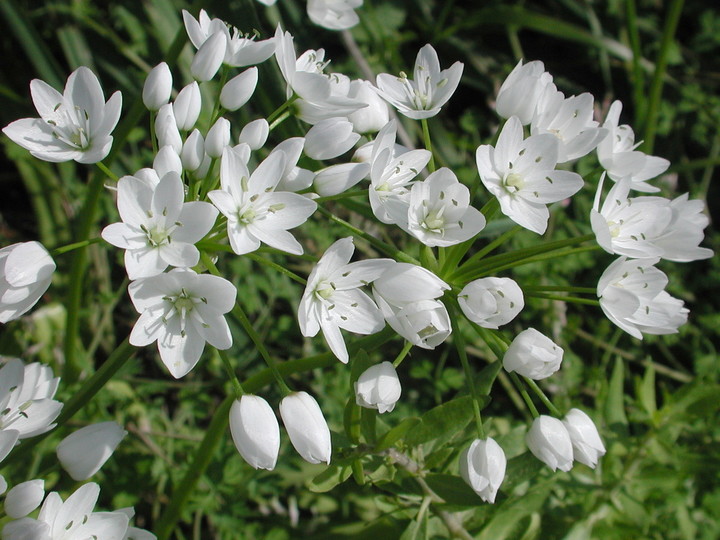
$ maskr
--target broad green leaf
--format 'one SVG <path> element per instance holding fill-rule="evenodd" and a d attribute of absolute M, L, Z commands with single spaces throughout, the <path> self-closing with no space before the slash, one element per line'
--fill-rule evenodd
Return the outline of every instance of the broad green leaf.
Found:
<path fill-rule="evenodd" d="M 516 486 L 534 478 L 539 473 L 543 466 L 542 462 L 535 457 L 531 452 L 527 452 L 507 461 L 507 465 L 505 478 L 499 491 L 508 493 L 512 491 Z"/>
<path fill-rule="evenodd" d="M 376 410 L 360 407 L 360 428 L 363 436 L 368 444 L 374 444 L 377 438 L 376 431 L 376 426 L 378 413 Z"/>
<path fill-rule="evenodd" d="M 452 400 L 430 410 L 421 417 L 421 423 L 406 438 L 406 443 L 412 446 L 418 445 L 432 440 L 444 435 L 461 431 L 473 418 L 473 406 L 471 396 L 466 395 Z M 480 408 L 489 400 L 485 399 Z"/>
<path fill-rule="evenodd" d="M 478 394 L 483 395 L 489 395 L 493 384 L 502 367 L 502 361 L 495 361 L 482 369 L 476 378 L 476 386 Z"/>
<path fill-rule="evenodd" d="M 357 444 L 360 442 L 361 428 L 361 409 L 355 402 L 355 398 L 354 394 L 351 394 L 344 409 L 343 421 L 345 433 L 348 438 L 353 444 Z"/>
<path fill-rule="evenodd" d="M 474 507 L 484 504 L 480 498 L 465 482 L 461 477 L 448 474 L 430 474 L 425 477 L 427 483 L 433 491 L 443 499 L 449 505 L 465 507 Z"/>
<path fill-rule="evenodd" d="M 544 482 L 533 487 L 520 497 L 505 502 L 479 535 L 475 537 L 479 540 L 497 540 L 521 538 L 524 532 L 533 524 L 532 520 L 526 521 L 525 519 L 541 509 L 552 489 L 552 482 Z"/>
<path fill-rule="evenodd" d="M 419 514 L 416 520 L 412 521 L 404 531 L 399 540 L 426 540 L 428 537 L 427 521 L 429 512 L 427 510 Z"/>
<path fill-rule="evenodd" d="M 375 450 L 378 452 L 385 450 L 391 447 L 400 440 L 412 429 L 420 423 L 420 418 L 414 417 L 409 417 L 404 419 L 397 425 L 380 437 L 376 445 Z"/>
<path fill-rule="evenodd" d="M 655 371 L 651 364 L 649 364 L 646 369 L 645 375 L 640 383 L 638 384 L 637 393 L 638 400 L 651 419 L 654 415 L 657 409 L 656 403 L 655 382 Z"/>
<path fill-rule="evenodd" d="M 329 491 L 349 478 L 352 473 L 351 467 L 343 465 L 330 465 L 329 467 L 312 479 L 308 487 L 312 491 L 318 493 L 323 493 Z"/>

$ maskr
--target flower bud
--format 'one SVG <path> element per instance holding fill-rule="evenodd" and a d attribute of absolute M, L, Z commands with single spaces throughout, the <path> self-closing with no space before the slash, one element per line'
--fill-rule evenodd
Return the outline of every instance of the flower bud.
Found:
<path fill-rule="evenodd" d="M 164 146 L 160 148 L 153 161 L 153 168 L 156 172 L 158 177 L 158 181 L 169 172 L 175 172 L 180 175 L 182 174 L 182 161 L 180 157 L 172 146 Z"/>
<path fill-rule="evenodd" d="M 401 387 L 396 370 L 391 362 L 385 361 L 380 364 L 371 367 L 364 371 L 354 384 L 357 405 L 367 408 L 379 410 L 379 413 L 391 412 L 394 408 L 401 394 Z"/>
<path fill-rule="evenodd" d="M 220 102 L 223 107 L 230 111 L 235 111 L 244 105 L 252 96 L 256 88 L 258 80 L 258 67 L 251 67 L 228 81 L 222 89 L 220 95 Z"/>
<path fill-rule="evenodd" d="M 191 73 L 195 79 L 202 82 L 211 80 L 215 75 L 222 64 L 225 55 L 227 44 L 227 36 L 221 31 L 217 31 L 204 41 L 196 53 L 191 64 Z"/>
<path fill-rule="evenodd" d="M 0 495 L 4 494 L 7 489 L 7 482 L 1 474 L 0 476 Z"/>
<path fill-rule="evenodd" d="M 332 165 L 318 172 L 313 180 L 313 184 L 317 193 L 321 196 L 330 196 L 339 194 L 345 192 L 366 177 L 370 169 L 370 165 L 366 163 L 341 163 L 343 164 Z"/>
<path fill-rule="evenodd" d="M 385 126 L 389 121 L 389 111 L 387 103 L 372 89 L 372 85 L 369 81 L 363 80 L 355 80 L 351 82 L 348 97 L 367 104 L 368 106 L 360 109 L 348 115 L 348 119 L 353 125 L 353 130 L 357 133 L 365 134 L 377 132 Z"/>
<path fill-rule="evenodd" d="M 230 142 L 231 133 L 230 132 L 231 127 L 230 123 L 227 119 L 220 117 L 207 133 L 205 141 L 205 152 L 212 158 L 221 158 L 224 149 Z"/>
<path fill-rule="evenodd" d="M 503 450 L 491 437 L 484 440 L 477 439 L 465 450 L 461 454 L 459 460 L 459 471 L 461 476 L 465 481 L 485 502 L 494 503 L 497 492 L 504 479 L 507 461 Z"/>
<path fill-rule="evenodd" d="M 149 111 L 156 111 L 163 105 L 167 103 L 170 97 L 172 89 L 172 75 L 167 63 L 161 62 L 150 71 L 146 79 L 143 87 L 142 98 L 144 104 Z"/>
<path fill-rule="evenodd" d="M 173 111 L 178 129 L 182 131 L 188 131 L 194 127 L 200 114 L 202 103 L 198 82 L 194 81 L 183 88 L 178 94 L 173 104 Z"/>
<path fill-rule="evenodd" d="M 324 463 L 329 464 L 331 459 L 332 447 L 330 431 L 320 408 L 316 400 L 305 391 L 292 393 L 284 398 L 280 404 L 280 414 L 293 446 L 303 459 L 314 464 Z"/>
<path fill-rule="evenodd" d="M 178 156 L 182 150 L 182 138 L 180 134 L 174 114 L 173 104 L 165 104 L 160 109 L 155 120 L 155 133 L 158 143 L 158 147 L 161 148 L 164 146 L 172 146 Z"/>
<path fill-rule="evenodd" d="M 503 366 L 509 372 L 516 372 L 521 375 L 536 380 L 547 378 L 558 370 L 562 361 L 564 350 L 534 328 L 530 328 L 517 335 L 507 350 L 503 358 Z"/>
<path fill-rule="evenodd" d="M 304 151 L 309 157 L 318 160 L 323 160 L 335 158 L 349 151 L 360 138 L 359 134 L 353 132 L 353 125 L 344 118 L 331 118 L 317 123 L 306 133 Z"/>
<path fill-rule="evenodd" d="M 74 432 L 61 440 L 56 449 L 57 456 L 62 466 L 74 480 L 79 481 L 85 480 L 94 475 L 111 456 L 122 439 L 127 433 L 120 425 L 113 421 L 89 425 Z"/>
<path fill-rule="evenodd" d="M 452 331 L 451 322 L 445 305 L 440 300 L 423 300 L 409 303 L 399 307 L 391 305 L 375 294 L 376 301 L 389 325 L 404 338 L 417 346 L 427 349 L 433 349 L 445 341 Z"/>
<path fill-rule="evenodd" d="M 515 281 L 509 278 L 489 277 L 475 280 L 467 284 L 458 295 L 458 303 L 465 316 L 471 321 L 485 328 L 496 329 L 500 326 L 506 324 L 514 319 L 524 307 L 524 300 L 522 291 Z"/>
<path fill-rule="evenodd" d="M 526 435 L 526 443 L 531 452 L 553 470 L 569 471 L 573 465 L 573 448 L 570 436 L 563 422 L 553 417 L 542 415 L 534 419 L 532 426 Z"/>
<path fill-rule="evenodd" d="M 570 436 L 573 448 L 574 459 L 594 469 L 600 457 L 604 455 L 606 451 L 595 425 L 588 415 L 579 409 L 574 408 L 570 410 L 562 421 Z"/>
<path fill-rule="evenodd" d="M 38 507 L 44 498 L 44 480 L 40 479 L 35 479 L 21 483 L 15 486 L 7 493 L 4 505 L 5 513 L 10 517 L 14 519 L 19 519 L 28 515 Z"/>
<path fill-rule="evenodd" d="M 204 140 L 199 130 L 195 129 L 187 138 L 183 146 L 181 157 L 180 155 L 183 169 L 190 171 L 196 171 L 200 166 L 205 156 L 205 149 Z"/>
<path fill-rule="evenodd" d="M 513 116 L 517 116 L 523 125 L 529 124 L 532 119 L 539 99 L 545 86 L 552 82 L 552 76 L 545 71 L 544 64 L 539 61 L 533 61 L 523 65 L 521 60 L 508 76 L 499 89 L 496 101 L 496 112 L 502 117 L 507 119 Z"/>
<path fill-rule="evenodd" d="M 235 400 L 230 410 L 230 429 L 234 444 L 245 461 L 256 469 L 262 469 L 273 470 L 276 464 L 280 446 L 280 434 L 278 421 L 273 410 L 266 400 L 258 396 L 245 394 L 240 399 Z"/>
<path fill-rule="evenodd" d="M 252 151 L 260 149 L 266 142 L 269 134 L 269 123 L 264 119 L 257 119 L 244 126 L 239 136 L 239 143 L 246 143 Z"/>
<path fill-rule="evenodd" d="M 56 266 L 52 258 L 43 245 L 35 241 L 31 241 L 11 245 L 0 249 L 0 322 L 4 323 L 18 318 L 34 306 L 49 286 Z"/>

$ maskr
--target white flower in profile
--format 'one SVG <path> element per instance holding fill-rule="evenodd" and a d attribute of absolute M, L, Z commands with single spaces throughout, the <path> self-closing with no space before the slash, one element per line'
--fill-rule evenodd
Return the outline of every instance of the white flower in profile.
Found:
<path fill-rule="evenodd" d="M 429 118 L 435 116 L 456 90 L 462 75 L 464 65 L 460 62 L 455 62 L 449 69 L 441 70 L 439 60 L 436 51 L 429 43 L 420 49 L 417 55 L 414 70 L 414 79 L 409 79 L 405 73 L 401 72 L 400 76 L 382 73 L 376 77 L 377 93 L 396 108 L 399 112 L 408 117 L 416 120 Z"/>
<path fill-rule="evenodd" d="M 642 340 L 642 334 L 668 334 L 677 333 L 679 327 L 687 321 L 689 311 L 682 301 L 669 295 L 664 289 L 668 282 L 667 276 L 660 270 L 654 267 L 660 258 L 638 259 L 629 259 L 621 256 L 605 270 L 598 283 L 597 290 L 601 308 L 610 321 L 632 336 Z"/>
<path fill-rule="evenodd" d="M 17 441 L 47 432 L 55 426 L 54 422 L 63 407 L 62 403 L 53 399 L 61 378 L 53 377 L 52 368 L 38 363 L 25 364 L 17 358 L 10 358 L 0 369 L 0 432 L 6 444 L 14 445 Z M 5 446 L 0 442 L 0 447 Z"/>
<path fill-rule="evenodd" d="M 88 479 L 100 470 L 106 461 L 110 458 L 121 441 L 128 434 L 117 422 L 109 421 L 89 425 L 75 431 L 63 439 L 56 447 L 56 453 L 59 461 L 64 470 L 76 481 L 82 481 Z"/>
<path fill-rule="evenodd" d="M 232 283 L 218 276 L 197 273 L 189 269 L 175 269 L 170 272 L 133 281 L 128 288 L 131 299 L 140 316 L 128 339 L 133 346 L 146 346 L 156 341 L 161 359 L 173 377 L 180 378 L 187 374 L 197 363 L 207 342 L 218 349 L 225 350 L 232 346 L 232 336 L 224 316 L 234 305 L 237 292 Z"/>
<path fill-rule="evenodd" d="M 354 131 L 363 134 L 375 133 L 384 127 L 389 122 L 389 109 L 387 104 L 373 89 L 373 84 L 366 80 L 352 80 L 348 92 L 348 97 L 359 101 L 368 105 L 348 115 L 348 120 L 352 122 Z"/>
<path fill-rule="evenodd" d="M 400 226 L 407 226 L 407 214 L 409 203 L 411 183 L 425 167 L 430 159 L 432 153 L 423 149 L 412 150 L 398 153 L 395 145 L 397 125 L 396 120 L 391 120 L 379 131 L 375 140 L 372 144 L 372 151 L 370 159 L 370 186 L 368 191 L 371 207 L 376 217 L 383 223 L 396 223 L 395 219 L 399 220 Z"/>
<path fill-rule="evenodd" d="M 709 224 L 709 217 L 704 213 L 705 203 L 701 200 L 688 200 L 688 194 L 686 193 L 670 201 L 669 207 L 672 215 L 670 220 L 662 231 L 653 238 L 653 243 L 662 250 L 662 259 L 678 262 L 687 262 L 713 257 L 713 251 L 699 246 L 704 237 L 703 229 Z"/>
<path fill-rule="evenodd" d="M 484 328 L 497 329 L 501 326 L 510 322 L 524 309 L 524 299 L 522 291 L 516 282 L 509 278 L 487 277 L 475 280 L 467 284 L 458 295 L 458 303 L 465 316 L 471 321 Z"/>
<path fill-rule="evenodd" d="M 385 322 L 381 313 L 376 304 L 359 288 L 374 281 L 391 262 L 387 259 L 368 260 L 350 263 L 354 250 L 352 236 L 338 240 L 328 248 L 311 272 L 298 309 L 298 318 L 302 334 L 307 337 L 313 337 L 321 330 L 332 352 L 342 363 L 347 363 L 349 358 L 346 346 L 340 330 L 343 329 L 365 335 L 376 333 L 384 327 Z"/>
<path fill-rule="evenodd" d="M 591 418 L 586 413 L 573 407 L 566 415 L 562 421 L 568 431 L 572 442 L 573 448 L 574 459 L 594 469 L 598 462 L 599 458 L 607 452 L 599 435 L 597 428 Z"/>
<path fill-rule="evenodd" d="M 89 68 L 82 66 L 69 75 L 63 95 L 43 81 L 36 79 L 30 82 L 31 96 L 41 118 L 28 118 L 15 121 L 3 128 L 3 132 L 17 144 L 28 150 L 32 155 L 42 160 L 52 162 L 63 162 L 73 160 L 79 163 L 89 164 L 98 162 L 105 158 L 111 149 L 113 138 L 110 134 L 118 122 L 122 100 L 121 92 L 117 91 L 105 102 L 103 91 L 96 76 Z"/>
<path fill-rule="evenodd" d="M 406 230 L 427 246 L 438 246 L 445 247 L 457 244 L 473 237 L 485 227 L 486 221 L 482 213 L 471 205 L 469 189 L 457 179 L 456 175 L 449 168 L 440 168 L 428 176 L 424 181 L 415 183 L 410 191 Z M 402 226 L 401 215 L 394 216 L 396 223 Z M 396 207 L 388 207 L 389 212 L 396 212 Z"/>
<path fill-rule="evenodd" d="M 238 451 L 246 462 L 256 469 L 273 470 L 277 461 L 280 445 L 280 434 L 278 421 L 273 410 L 265 399 L 255 395 L 245 394 L 233 402 L 229 414 L 229 422 L 232 438 Z"/>
<path fill-rule="evenodd" d="M 546 85 L 552 82 L 552 76 L 545 71 L 544 64 L 540 61 L 531 61 L 524 65 L 521 59 L 500 87 L 496 100 L 496 111 L 501 117 L 508 119 L 513 116 L 517 117 L 523 125 L 529 124 L 533 117 L 538 102 Z"/>
<path fill-rule="evenodd" d="M 353 132 L 353 124 L 344 118 L 331 118 L 317 123 L 306 133 L 305 140 L 304 151 L 306 155 L 316 160 L 326 160 L 338 157 L 351 149 L 360 138 L 359 134 Z"/>
<path fill-rule="evenodd" d="M 313 464 L 325 463 L 330 464 L 332 449 L 331 435 L 326 421 L 316 400 L 306 392 L 302 391 L 292 393 L 283 398 L 280 404 L 280 414 L 293 446 L 303 459 Z"/>
<path fill-rule="evenodd" d="M 304 223 L 317 208 L 317 203 L 295 193 L 274 191 L 282 176 L 285 165 L 285 154 L 281 152 L 273 152 L 250 174 L 246 164 L 234 150 L 227 148 L 222 156 L 220 176 L 222 189 L 209 192 L 208 197 L 227 218 L 227 227 L 229 240 L 234 252 L 238 254 L 244 254 L 256 250 L 263 243 L 280 250 L 299 255 L 303 253 L 303 248 L 288 230 Z"/>
<path fill-rule="evenodd" d="M 357 405 L 367 408 L 374 409 L 380 413 L 391 412 L 401 395 L 401 385 L 395 368 L 391 362 L 385 361 L 366 369 L 354 384 Z"/>
<path fill-rule="evenodd" d="M 100 490 L 96 483 L 89 483 L 80 487 L 64 501 L 57 492 L 51 492 L 45 499 L 37 518 L 24 518 L 8 522 L 2 530 L 3 540 L 24 540 L 28 539 L 49 540 L 86 540 L 92 538 L 107 540 L 125 540 L 128 529 L 129 517 L 123 511 L 105 512 L 93 512 Z"/>
<path fill-rule="evenodd" d="M 111 244 L 125 250 L 125 266 L 130 279 L 154 276 L 164 271 L 168 265 L 179 267 L 193 267 L 199 262 L 199 251 L 194 245 L 210 231 L 219 213 L 211 204 L 199 201 L 184 202 L 184 185 L 176 172 L 168 172 L 154 188 L 141 178 L 127 176 L 118 180 L 118 208 L 122 222 L 113 223 L 104 228 L 100 236 Z"/>
<path fill-rule="evenodd" d="M 565 97 L 563 93 L 558 90 L 552 82 L 545 86 L 538 103 L 531 124 L 531 134 L 552 134 L 558 139 L 558 163 L 564 163 L 581 157 L 592 151 L 609 134 L 606 129 L 599 127 L 599 123 L 593 120 L 594 108 L 594 97 L 589 93 L 584 93 L 578 96 Z"/>
<path fill-rule="evenodd" d="M 369 163 L 340 163 L 322 169 L 316 173 L 313 179 L 313 186 L 317 194 L 321 196 L 330 196 L 345 192 L 366 177 L 370 169 Z"/>
<path fill-rule="evenodd" d="M 481 145 L 476 151 L 476 162 L 481 179 L 486 188 L 497 197 L 503 213 L 518 224 L 539 234 L 544 234 L 549 217 L 548 204 L 560 201 L 571 196 L 581 189 L 584 181 L 577 173 L 555 170 L 558 154 L 558 141 L 556 137 L 548 134 L 533 135 L 523 140 L 523 129 L 519 119 L 513 115 L 504 125 L 494 148 L 489 145 Z"/>
<path fill-rule="evenodd" d="M 526 444 L 532 453 L 554 471 L 558 469 L 567 472 L 573 467 L 573 448 L 571 438 L 563 422 L 553 417 L 545 415 L 541 415 L 534 419 L 532 426 L 526 435 Z"/>
<path fill-rule="evenodd" d="M 0 249 L 0 322 L 5 323 L 18 318 L 32 308 L 46 291 L 50 285 L 56 266 L 54 261 L 43 245 L 36 241 L 25 242 L 13 244 Z"/>
<path fill-rule="evenodd" d="M 611 106 L 602 127 L 608 130 L 608 136 L 597 146 L 597 153 L 600 163 L 612 180 L 618 181 L 629 176 L 631 183 L 631 189 L 644 192 L 658 192 L 660 189 L 646 182 L 665 172 L 671 162 L 663 158 L 648 155 L 636 149 L 642 142 L 635 143 L 635 137 L 633 129 L 628 125 L 619 125 L 619 119 L 623 104 L 619 101 L 614 101 Z"/>
<path fill-rule="evenodd" d="M 560 367 L 563 357 L 563 349 L 546 336 L 533 328 L 528 328 L 516 336 L 506 351 L 502 361 L 504 369 L 510 372 L 515 372 L 525 377 L 535 380 L 545 379 L 555 373 Z"/>
<path fill-rule="evenodd" d="M 494 439 L 488 437 L 487 439 L 475 439 L 470 446 L 460 454 L 459 463 L 459 471 L 461 476 L 465 481 L 485 502 L 494 503 L 497 492 L 504 479 L 507 462 L 504 452 Z"/>
<path fill-rule="evenodd" d="M 308 0 L 307 5 L 307 12 L 312 22 L 318 25 L 331 30 L 342 30 L 352 28 L 358 24 L 359 18 L 355 10 L 363 5 L 363 0 Z"/>
<path fill-rule="evenodd" d="M 615 183 L 600 208 L 599 201 L 603 184 L 602 177 L 599 183 L 594 205 L 590 215 L 592 228 L 599 245 L 609 253 L 635 258 L 647 258 L 663 255 L 663 249 L 655 244 L 654 239 L 669 226 L 673 213 L 670 207 L 670 201 L 660 197 L 650 197 L 628 198 L 631 185 L 631 180 L 627 177 Z"/>

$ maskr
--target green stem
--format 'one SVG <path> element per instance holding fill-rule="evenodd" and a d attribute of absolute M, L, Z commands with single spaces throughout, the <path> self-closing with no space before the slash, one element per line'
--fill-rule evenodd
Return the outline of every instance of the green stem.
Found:
<path fill-rule="evenodd" d="M 149 118 L 149 129 L 151 141 L 152 143 L 153 155 L 156 155 L 158 152 L 158 144 L 155 131 L 155 122 L 157 114 L 156 111 L 150 111 Z"/>
<path fill-rule="evenodd" d="M 637 19 L 636 4 L 635 0 L 629 0 L 625 1 L 627 29 L 632 52 L 632 72 L 633 94 L 635 109 L 635 125 L 639 127 L 646 125 L 644 124 L 646 110 L 644 106 L 646 102 L 645 95 L 645 88 L 644 73 L 641 64 L 642 55 L 640 41 L 640 36 L 637 24 Z"/>
<path fill-rule="evenodd" d="M 563 286 L 528 286 L 523 288 L 523 290 L 532 292 L 539 291 L 550 291 L 571 292 L 589 294 L 596 294 L 596 289 L 594 288 L 583 287 Z"/>
<path fill-rule="evenodd" d="M 514 371 L 509 373 L 511 379 L 515 384 L 520 393 L 534 418 L 540 417 L 540 415 L 531 398 L 528 393 L 525 385 L 518 375 Z"/>
<path fill-rule="evenodd" d="M 271 132 L 279 125 L 291 116 L 291 111 L 287 110 L 270 123 L 269 127 L 269 131 Z"/>
<path fill-rule="evenodd" d="M 284 112 L 289 108 L 291 104 L 299 98 L 298 94 L 294 94 L 290 98 L 268 116 L 267 120 L 270 125 Z"/>
<path fill-rule="evenodd" d="M 305 285 L 307 284 L 307 281 L 301 277 L 284 267 L 274 262 L 268 260 L 254 253 L 247 253 L 246 256 L 254 261 L 269 267 L 287 276 L 298 283 Z"/>
<path fill-rule="evenodd" d="M 560 418 L 563 416 L 558 409 L 554 405 L 543 391 L 538 385 L 535 380 L 527 377 L 523 377 L 525 382 L 535 393 L 545 405 L 548 409 L 555 417 Z"/>
<path fill-rule="evenodd" d="M 412 342 L 406 341 L 401 351 L 398 355 L 393 362 L 393 366 L 397 368 L 401 363 L 407 355 L 413 346 Z"/>
<path fill-rule="evenodd" d="M 579 304 L 596 306 L 600 305 L 598 300 L 581 298 L 561 295 L 557 295 L 545 294 L 537 292 L 529 292 L 527 291 L 524 293 L 526 297 L 531 297 L 550 300 L 555 300 Z"/>
<path fill-rule="evenodd" d="M 97 162 L 96 165 L 102 172 L 114 181 L 117 182 L 118 180 L 118 176 L 114 173 L 102 162 Z"/>
<path fill-rule="evenodd" d="M 53 249 L 50 253 L 54 257 L 97 243 L 103 240 L 100 236 L 95 238 L 70 244 Z"/>
<path fill-rule="evenodd" d="M 480 211 L 486 219 L 486 221 L 490 221 L 494 216 L 500 208 L 499 202 L 496 197 L 492 197 L 480 210 Z"/>
<path fill-rule="evenodd" d="M 316 203 L 320 204 L 325 202 L 344 199 L 357 197 L 362 196 L 367 196 L 367 190 L 363 189 L 364 190 L 359 190 L 349 191 L 335 195 L 330 196 L 320 197 L 314 199 Z"/>
<path fill-rule="evenodd" d="M 245 393 L 233 368 L 229 357 L 227 351 L 218 349 L 215 349 L 219 356 L 230 378 L 234 388 L 235 392 L 235 397 L 239 398 Z"/>
<path fill-rule="evenodd" d="M 473 264 L 480 260 L 503 244 L 524 228 L 518 225 L 507 231 L 491 242 L 481 250 L 474 254 L 467 260 L 465 264 Z"/>
<path fill-rule="evenodd" d="M 421 119 L 421 123 L 423 132 L 424 141 L 426 149 L 430 152 L 430 160 L 428 166 L 430 173 L 435 172 L 436 168 L 433 154 L 431 141 L 428 123 L 427 119 Z"/>

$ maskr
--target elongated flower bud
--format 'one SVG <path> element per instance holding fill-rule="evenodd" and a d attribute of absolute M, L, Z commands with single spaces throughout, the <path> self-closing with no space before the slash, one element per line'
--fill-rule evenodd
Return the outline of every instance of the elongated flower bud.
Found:
<path fill-rule="evenodd" d="M 202 82 L 211 80 L 215 75 L 222 64 L 225 55 L 227 43 L 226 35 L 222 32 L 218 31 L 209 37 L 200 47 L 192 61 L 191 66 L 191 73 L 195 79 Z"/>
<path fill-rule="evenodd" d="M 223 88 L 220 95 L 220 102 L 223 107 L 230 111 L 235 111 L 244 105 L 252 96 L 256 88 L 258 80 L 258 71 L 257 67 L 251 67 L 227 82 Z"/>
<path fill-rule="evenodd" d="M 324 463 L 330 464 L 332 449 L 330 431 L 320 408 L 316 400 L 306 392 L 297 392 L 284 397 L 280 404 L 280 414 L 293 446 L 303 459 L 314 464 Z"/>
<path fill-rule="evenodd" d="M 230 131 L 231 127 L 230 123 L 227 119 L 220 117 L 215 123 L 208 132 L 205 141 L 205 152 L 212 158 L 221 158 L 224 148 L 229 144 L 231 135 Z"/>
<path fill-rule="evenodd" d="M 196 128 L 187 138 L 183 146 L 181 156 L 182 165 L 185 170 L 194 171 L 198 169 L 202 163 L 205 156 L 205 147 L 204 140 L 201 133 Z"/>
<path fill-rule="evenodd" d="M 150 71 L 145 81 L 142 94 L 143 102 L 147 109 L 152 111 L 156 111 L 163 105 L 167 103 L 170 97 L 172 89 L 172 75 L 167 63 L 161 62 Z"/>
<path fill-rule="evenodd" d="M 18 243 L 0 249 L 0 322 L 4 323 L 18 318 L 34 306 L 49 286 L 56 267 L 55 263 L 43 245 L 35 241 Z"/>
<path fill-rule="evenodd" d="M 174 114 L 173 104 L 165 104 L 160 109 L 155 120 L 155 131 L 159 148 L 166 146 L 171 146 L 175 151 L 179 155 L 182 150 L 182 138 L 180 134 Z"/>
<path fill-rule="evenodd" d="M 245 461 L 256 469 L 262 469 L 273 470 L 276 464 L 280 445 L 280 438 L 279 425 L 274 412 L 266 400 L 258 396 L 246 394 L 234 402 L 230 410 L 229 424 L 234 444 Z"/>
<path fill-rule="evenodd" d="M 40 479 L 35 479 L 21 483 L 15 486 L 7 493 L 4 505 L 5 513 L 10 517 L 14 519 L 18 519 L 26 516 L 38 507 L 44 498 L 44 480 Z"/>
<path fill-rule="evenodd" d="M 267 121 L 261 118 L 248 123 L 241 131 L 239 138 L 239 143 L 246 143 L 252 151 L 260 149 L 266 142 L 269 134 L 269 125 Z"/>
<path fill-rule="evenodd" d="M 122 439 L 128 433 L 114 421 L 110 421 L 87 426 L 72 433 L 60 442 L 56 450 L 57 456 L 62 466 L 75 481 L 85 480 L 94 475 L 111 456 Z"/>
<path fill-rule="evenodd" d="M 337 157 L 349 151 L 360 138 L 359 134 L 353 132 L 353 125 L 344 118 L 330 118 L 332 119 L 323 120 L 314 125 L 306 134 L 305 140 L 304 152 L 310 157 L 317 160 L 324 160 Z"/>
<path fill-rule="evenodd" d="M 471 446 L 461 453 L 459 460 L 459 471 L 461 476 L 465 481 L 485 502 L 494 503 L 497 492 L 504 479 L 507 461 L 503 450 L 491 437 L 484 440 L 476 439 Z"/>
<path fill-rule="evenodd" d="M 173 104 L 173 111 L 178 129 L 182 131 L 188 131 L 194 127 L 201 111 L 202 101 L 198 83 L 194 81 L 183 88 L 178 94 Z"/>

